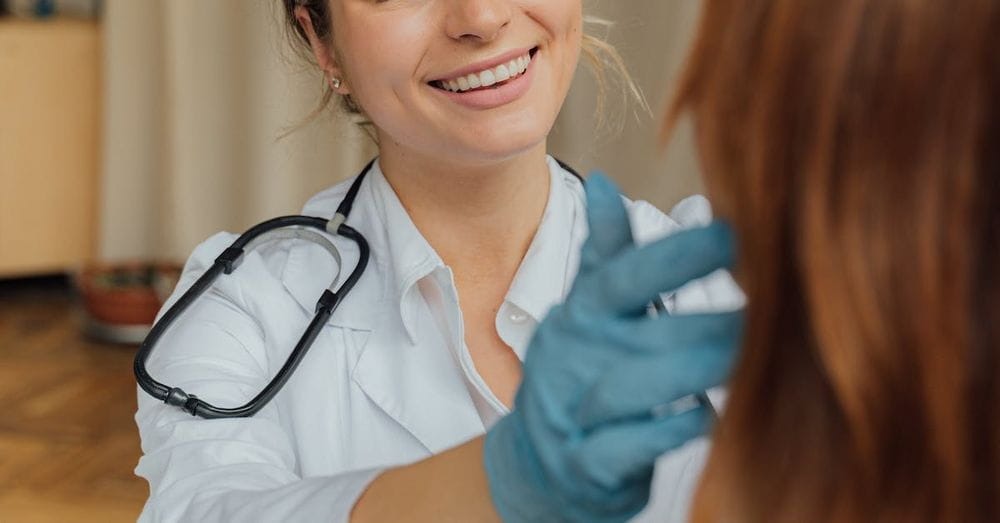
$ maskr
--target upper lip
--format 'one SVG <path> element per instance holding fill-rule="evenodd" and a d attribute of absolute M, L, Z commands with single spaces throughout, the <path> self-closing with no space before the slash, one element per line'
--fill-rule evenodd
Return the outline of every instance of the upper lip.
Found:
<path fill-rule="evenodd" d="M 515 49 L 489 59 L 466 66 L 431 80 L 431 82 L 451 80 L 471 74 L 476 73 L 496 67 L 528 54 L 534 47 L 524 47 L 526 48 Z"/>

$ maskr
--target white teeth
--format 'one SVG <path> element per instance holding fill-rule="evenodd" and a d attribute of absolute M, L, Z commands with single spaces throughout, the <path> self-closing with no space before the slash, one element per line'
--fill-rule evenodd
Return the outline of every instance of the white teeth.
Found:
<path fill-rule="evenodd" d="M 501 65 L 496 68 L 496 77 L 498 82 L 502 82 L 511 79 L 511 73 L 507 66 L 508 65 Z"/>
<path fill-rule="evenodd" d="M 484 87 L 489 87 L 498 83 L 506 81 L 523 74 L 531 64 L 532 58 L 529 54 L 521 57 L 491 69 L 450 80 L 442 80 L 435 83 L 440 87 L 451 92 L 461 92 Z"/>
<path fill-rule="evenodd" d="M 480 79 L 483 87 L 489 87 L 497 83 L 496 77 L 493 71 L 489 70 L 480 73 Z"/>

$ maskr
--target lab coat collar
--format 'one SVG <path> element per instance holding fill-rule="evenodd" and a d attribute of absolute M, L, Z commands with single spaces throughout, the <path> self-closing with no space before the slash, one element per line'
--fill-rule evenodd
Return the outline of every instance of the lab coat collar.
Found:
<path fill-rule="evenodd" d="M 409 341 L 415 344 L 415 318 L 420 299 L 416 283 L 436 270 L 446 267 L 444 262 L 415 225 L 380 168 L 380 162 L 376 161 L 369 176 L 372 195 L 371 202 L 384 232 L 384 249 L 389 278 L 387 301 L 397 309 Z"/>
<path fill-rule="evenodd" d="M 575 273 L 574 241 L 581 234 L 577 226 L 578 214 L 583 208 L 583 189 L 579 179 L 560 165 L 554 158 L 548 157 L 551 182 L 549 196 L 542 220 L 507 294 L 506 300 L 526 313 L 537 323 L 541 321 L 551 307 L 562 301 L 568 291 L 570 275 Z"/>
<path fill-rule="evenodd" d="M 536 322 L 540 321 L 551 307 L 563 299 L 568 288 L 567 263 L 574 263 L 575 257 L 571 256 L 576 214 L 582 207 L 582 187 L 578 179 L 551 157 L 547 157 L 551 183 L 549 196 L 541 223 L 506 296 L 506 300 L 526 313 Z M 414 315 L 420 299 L 417 282 L 437 271 L 447 270 L 447 266 L 415 225 L 376 161 L 369 175 L 374 215 L 382 220 L 385 237 L 384 247 L 390 276 L 386 299 L 397 307 L 409 340 L 414 343 L 416 328 Z"/>
<path fill-rule="evenodd" d="M 446 269 L 444 263 L 414 224 L 381 170 L 380 163 L 375 161 L 359 191 L 351 216 L 347 222 L 364 235 L 370 246 L 369 266 L 355 288 L 329 321 L 332 325 L 359 330 L 371 330 L 377 312 L 387 307 L 398 312 L 410 343 L 415 343 L 414 313 L 420 298 L 416 283 L 437 270 Z M 574 265 L 578 263 L 574 245 L 586 231 L 579 231 L 582 222 L 577 215 L 583 210 L 583 189 L 578 179 L 549 156 L 550 192 L 542 220 L 507 294 L 506 300 L 539 322 L 551 307 L 564 299 L 570 278 L 576 269 L 563 264 Z M 335 268 L 329 254 L 317 246 L 305 244 L 290 248 L 283 276 L 285 286 L 307 312 L 312 312 L 323 289 L 317 282 L 323 275 L 332 274 Z M 324 217 L 332 216 L 354 178 L 353 177 L 317 195 L 306 204 L 302 214 Z M 341 251 L 344 266 L 338 282 L 343 282 L 358 261 L 357 245 L 347 239 L 330 237 Z M 551 264 L 564 265 L 554 269 Z"/>
<path fill-rule="evenodd" d="M 348 223 L 366 237 L 371 251 L 369 265 L 357 285 L 330 319 L 329 324 L 346 329 L 342 336 L 353 338 L 361 348 L 350 378 L 370 400 L 411 434 L 430 452 L 437 453 L 479 434 L 485 429 L 450 351 L 434 344 L 399 344 L 409 310 L 416 310 L 415 306 L 404 307 L 400 292 L 407 289 L 409 282 L 419 280 L 422 274 L 431 272 L 439 261 L 422 237 L 414 234 L 415 230 L 375 162 L 360 189 Z M 324 249 L 310 244 L 301 244 L 289 249 L 282 278 L 285 287 L 310 315 L 335 262 Z M 306 204 L 302 214 L 325 217 L 332 216 L 354 178 L 317 195 Z M 345 272 L 339 276 L 342 283 L 356 263 L 358 256 L 356 245 L 351 240 L 330 237 L 341 251 Z M 398 314 L 404 312 L 402 323 Z"/>
<path fill-rule="evenodd" d="M 354 288 L 347 296 L 329 320 L 330 325 L 355 330 L 370 331 L 378 321 L 377 312 L 385 309 L 387 285 L 386 239 L 381 220 L 372 203 L 371 171 L 357 193 L 355 204 L 347 223 L 359 231 L 367 240 L 370 250 L 368 266 Z M 324 290 L 323 284 L 336 270 L 335 262 L 326 250 L 314 245 L 302 243 L 289 248 L 281 280 L 287 290 L 310 315 L 314 312 L 317 301 Z M 314 196 L 302 210 L 303 215 L 332 218 L 347 191 L 356 176 Z M 339 275 L 337 287 L 343 284 L 358 262 L 359 252 L 357 245 L 348 239 L 323 233 L 340 250 L 342 259 L 342 271 Z"/>

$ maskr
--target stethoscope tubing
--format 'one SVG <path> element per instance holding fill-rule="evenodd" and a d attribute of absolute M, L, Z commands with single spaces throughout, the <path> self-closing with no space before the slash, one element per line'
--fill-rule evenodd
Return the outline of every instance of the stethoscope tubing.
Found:
<path fill-rule="evenodd" d="M 305 216 L 285 216 L 269 220 L 253 227 L 238 238 L 234 243 L 215 259 L 213 264 L 164 314 L 155 324 L 138 350 L 134 363 L 134 372 L 139 386 L 150 395 L 166 403 L 180 408 L 193 415 L 209 419 L 253 416 L 278 393 L 297 368 L 324 326 L 346 296 L 356 284 L 367 266 L 370 255 L 369 246 L 363 235 L 341 221 L 336 230 L 337 234 L 354 241 L 359 246 L 359 258 L 358 263 L 338 291 L 326 289 L 317 302 L 315 314 L 308 327 L 281 368 L 260 393 L 244 405 L 233 408 L 217 407 L 177 387 L 170 387 L 155 380 L 146 370 L 146 362 L 156 344 L 169 328 L 193 302 L 208 290 L 219 276 L 231 274 L 242 262 L 245 247 L 257 238 L 271 231 L 291 227 L 305 227 L 327 231 L 331 221 L 322 218 Z"/>

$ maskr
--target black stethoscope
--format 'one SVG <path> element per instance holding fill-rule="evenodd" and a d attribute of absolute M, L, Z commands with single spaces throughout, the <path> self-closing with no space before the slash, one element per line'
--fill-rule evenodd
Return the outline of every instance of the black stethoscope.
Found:
<path fill-rule="evenodd" d="M 290 216 L 275 218 L 252 227 L 216 258 L 213 264 L 167 311 L 154 325 L 137 352 L 134 364 L 134 371 L 139 386 L 154 398 L 206 419 L 244 417 L 252 416 L 265 406 L 282 388 L 296 369 L 326 323 L 363 274 L 369 260 L 369 246 L 363 235 L 345 223 L 364 179 L 375 163 L 373 159 L 355 179 L 331 219 L 305 216 Z M 262 391 L 244 405 L 233 408 L 217 407 L 177 387 L 170 387 L 153 379 L 146 370 L 146 361 L 160 338 L 187 308 L 208 289 L 221 274 L 230 274 L 237 269 L 245 253 L 264 243 L 283 239 L 301 239 L 313 241 L 325 248 L 337 261 L 338 271 L 332 283 L 323 293 L 317 302 L 314 317 L 282 367 Z M 317 231 L 342 236 L 355 242 L 359 248 L 359 261 L 342 286 L 334 290 L 340 275 L 341 255 L 331 241 Z M 582 177 L 568 165 L 557 160 L 562 167 L 582 181 Z"/>

